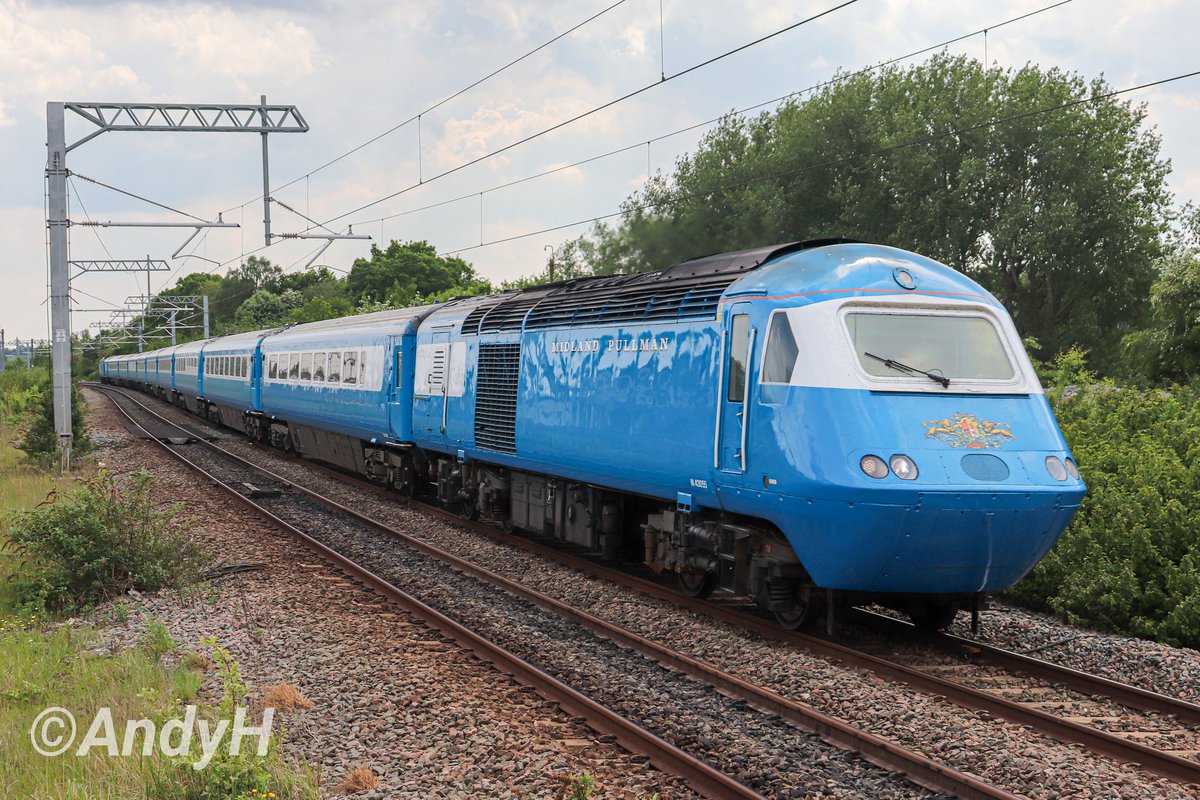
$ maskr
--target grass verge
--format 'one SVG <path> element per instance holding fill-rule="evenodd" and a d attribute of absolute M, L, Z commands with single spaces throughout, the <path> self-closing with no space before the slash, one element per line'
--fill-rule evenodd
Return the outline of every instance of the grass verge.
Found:
<path fill-rule="evenodd" d="M 96 629 L 71 623 L 50 624 L 47 617 L 20 609 L 14 588 L 29 570 L 27 556 L 4 548 L 14 512 L 32 509 L 57 490 L 65 495 L 73 484 L 27 466 L 11 442 L 19 433 L 0 426 L 0 794 L 0 798 L 37 798 L 43 800 L 100 800 L 135 797 L 150 800 L 237 800 L 260 797 L 313 798 L 319 794 L 310 775 L 283 762 L 276 738 L 266 758 L 218 756 L 204 770 L 192 770 L 200 746 L 181 756 L 142 755 L 140 734 L 131 756 L 111 755 L 103 745 L 82 756 L 75 755 L 99 710 L 109 708 L 117 743 L 124 742 L 127 721 L 149 719 L 161 727 L 167 720 L 184 718 L 184 705 L 197 704 L 200 716 L 212 720 L 225 716 L 224 711 L 197 702 L 204 671 L 214 666 L 210 659 L 197 657 L 166 667 L 161 657 L 175 648 L 162 622 L 150 621 L 141 647 L 110 652 Z M 30 731 L 39 714 L 49 707 L 64 708 L 76 717 L 75 744 L 62 755 L 50 757 L 35 750 Z M 128 606 L 115 604 L 114 614 L 123 609 L 128 619 Z"/>

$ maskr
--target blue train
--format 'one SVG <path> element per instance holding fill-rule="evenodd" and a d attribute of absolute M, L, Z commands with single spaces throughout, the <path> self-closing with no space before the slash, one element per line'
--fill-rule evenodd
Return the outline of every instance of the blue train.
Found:
<path fill-rule="evenodd" d="M 139 387 L 265 442 L 360 473 L 407 495 L 434 497 L 471 517 L 482 516 L 617 559 L 633 556 L 656 572 L 674 572 L 685 591 L 701 597 L 718 588 L 751 597 L 789 628 L 802 625 L 827 604 L 876 600 L 933 629 L 1024 576 L 1059 538 L 1086 490 L 1009 315 L 995 298 L 964 275 L 920 255 L 883 246 L 824 239 L 699 258 L 653 273 L 572 280 L 502 294 L 211 339 L 159 351 L 104 359 L 101 379 Z"/>

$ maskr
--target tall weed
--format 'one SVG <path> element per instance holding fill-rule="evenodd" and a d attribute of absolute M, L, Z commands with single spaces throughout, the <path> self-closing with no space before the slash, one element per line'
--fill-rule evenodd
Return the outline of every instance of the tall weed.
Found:
<path fill-rule="evenodd" d="M 18 513 L 7 533 L 10 547 L 25 557 L 27 562 L 14 578 L 17 592 L 24 604 L 41 610 L 60 611 L 83 607 L 131 589 L 149 591 L 182 586 L 194 580 L 207 559 L 204 553 L 175 522 L 177 507 L 161 508 L 149 497 L 150 474 L 144 470 L 121 482 L 105 472 L 85 481 L 65 496 L 57 496 L 30 511 Z"/>

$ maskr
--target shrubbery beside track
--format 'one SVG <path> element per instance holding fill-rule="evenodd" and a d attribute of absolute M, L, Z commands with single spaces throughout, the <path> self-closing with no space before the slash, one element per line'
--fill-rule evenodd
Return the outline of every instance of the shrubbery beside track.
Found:
<path fill-rule="evenodd" d="M 1056 417 L 1077 459 L 1089 489 L 1082 506 L 1060 541 L 1027 577 L 1007 593 L 1009 599 L 1031 607 L 1050 610 L 1071 620 L 1106 630 L 1200 648 L 1200 390 L 1192 386 L 1140 389 L 1098 380 L 1085 370 L 1083 354 L 1073 350 L 1061 355 L 1043 377 Z"/>

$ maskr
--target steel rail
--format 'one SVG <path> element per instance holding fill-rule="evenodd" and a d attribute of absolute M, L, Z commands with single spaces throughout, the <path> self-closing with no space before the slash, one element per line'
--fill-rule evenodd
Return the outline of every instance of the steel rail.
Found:
<path fill-rule="evenodd" d="M 856 614 L 864 617 L 874 626 L 878 626 L 890 631 L 919 635 L 921 640 L 951 654 L 960 654 L 965 651 L 999 667 L 1041 678 L 1087 695 L 1103 695 L 1122 705 L 1139 710 L 1175 716 L 1184 725 L 1200 725 L 1200 705 L 1185 700 L 1043 660 L 964 637 L 942 632 L 935 634 L 921 634 L 908 622 L 863 609 L 856 609 Z"/>
<path fill-rule="evenodd" d="M 1148 771 L 1184 784 L 1200 785 L 1200 762 L 1192 761 L 1034 708 L 910 667 L 808 634 L 784 630 L 776 624 L 755 615 L 710 601 L 689 597 L 667 586 L 596 562 L 590 559 L 514 534 L 508 534 L 491 525 L 464 520 L 461 516 L 433 506 L 419 504 L 429 513 L 534 554 L 550 558 L 598 579 L 607 580 L 705 616 L 748 630 L 766 639 L 799 646 L 817 655 L 870 671 L 894 682 L 901 683 L 928 694 L 943 697 L 954 704 L 1030 727 L 1051 738 L 1069 744 L 1082 744 L 1090 751 L 1122 763 L 1136 763 Z M 344 481 L 395 498 L 394 494 L 367 482 L 313 462 L 296 459 Z"/>
<path fill-rule="evenodd" d="M 1091 751 L 1120 762 L 1136 763 L 1148 771 L 1181 783 L 1200 785 L 1200 764 L 1106 732 L 1062 718 L 944 678 L 808 634 L 786 630 L 763 618 L 709 601 L 690 597 L 661 584 L 521 536 L 506 533 L 491 525 L 465 520 L 460 516 L 432 506 L 420 504 L 432 514 L 537 555 L 550 558 L 596 578 L 607 580 L 697 613 L 752 632 L 766 639 L 800 646 L 817 655 L 860 668 L 934 696 L 942 697 L 957 705 L 1027 726 L 1061 742 L 1082 744 Z M 376 485 L 311 461 L 295 458 L 297 462 L 313 466 L 330 475 L 394 499 L 395 495 Z"/>
<path fill-rule="evenodd" d="M 611 735 L 628 751 L 644 755 L 657 767 L 680 778 L 703 796 L 714 799 L 765 800 L 760 794 L 602 705 L 431 607 L 274 514 L 183 455 L 178 447 L 164 443 L 143 426 L 114 399 L 113 405 L 154 443 L 257 514 L 302 541 L 335 567 L 384 596 L 495 668 L 534 690 L 545 699 L 556 703 L 569 714 L 583 718 L 588 726 L 602 735 Z M 197 439 L 196 444 L 209 448 L 310 496 L 315 494 L 209 442 Z M 122 391 L 105 386 L 89 386 L 112 399 L 112 394 L 120 394 L 163 422 L 187 433 L 181 426 L 161 416 Z"/>
<path fill-rule="evenodd" d="M 209 442 L 200 442 L 234 460 L 336 511 L 398 539 L 407 546 L 572 621 L 605 638 L 647 656 L 672 669 L 744 701 L 762 712 L 778 715 L 840 749 L 853 751 L 875 765 L 904 775 L 918 785 L 968 800 L 1016 800 L 1019 796 L 989 784 L 974 776 L 933 760 L 768 689 L 754 685 L 731 673 L 668 648 L 632 631 L 563 602 L 384 523 Z M 161 419 L 165 419 L 133 397 L 128 398 Z M 313 462 L 296 460 L 308 466 Z"/>

